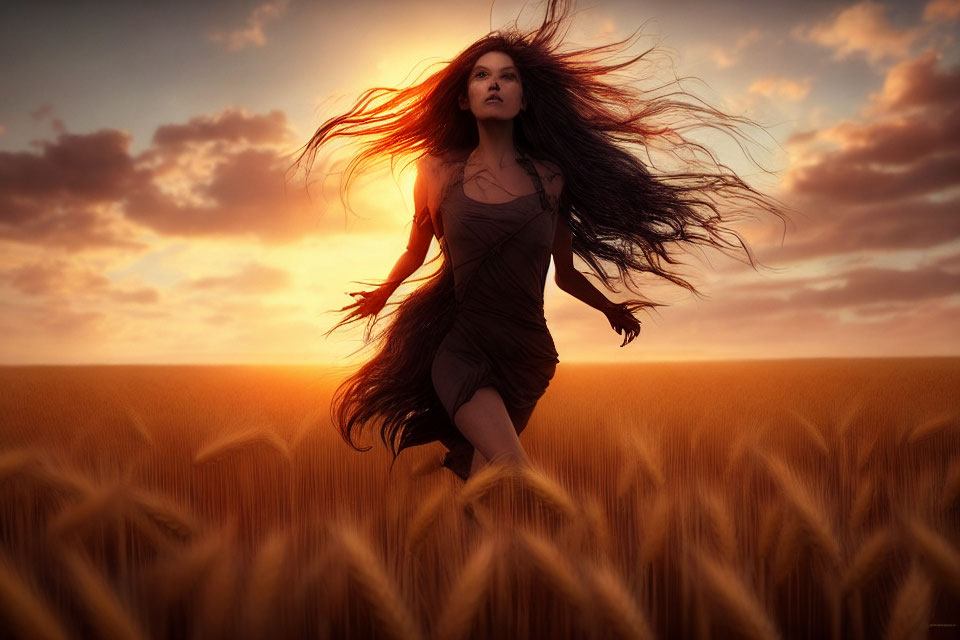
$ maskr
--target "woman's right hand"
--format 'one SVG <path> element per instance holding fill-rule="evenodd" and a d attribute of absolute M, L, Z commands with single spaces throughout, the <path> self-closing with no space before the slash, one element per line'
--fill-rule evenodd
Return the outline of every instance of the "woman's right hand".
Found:
<path fill-rule="evenodd" d="M 624 340 L 620 347 L 624 347 L 628 344 L 640 333 L 641 327 L 640 321 L 633 316 L 626 303 L 616 303 L 611 302 L 605 307 L 604 312 L 611 326 L 618 334 L 622 333 Z"/>
<path fill-rule="evenodd" d="M 361 318 L 378 313 L 385 305 L 391 293 L 388 288 L 382 286 L 369 291 L 352 292 L 347 294 L 357 298 L 355 302 L 340 309 L 342 311 L 355 307 L 351 313 L 344 319 L 344 323 L 355 316 Z"/>

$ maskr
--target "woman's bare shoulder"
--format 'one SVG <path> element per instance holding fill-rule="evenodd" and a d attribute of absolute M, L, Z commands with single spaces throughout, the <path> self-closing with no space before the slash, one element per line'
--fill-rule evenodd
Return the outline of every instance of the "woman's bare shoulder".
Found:
<path fill-rule="evenodd" d="M 438 183 L 442 183 L 454 166 L 463 160 L 460 153 L 453 151 L 449 151 L 439 154 L 427 153 L 421 157 L 418 163 L 418 170 L 424 171 L 432 177 L 436 179 Z"/>

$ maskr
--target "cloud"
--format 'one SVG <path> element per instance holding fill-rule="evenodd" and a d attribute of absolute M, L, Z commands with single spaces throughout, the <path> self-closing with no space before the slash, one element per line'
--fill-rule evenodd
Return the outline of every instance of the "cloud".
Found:
<path fill-rule="evenodd" d="M 0 152 L 0 238 L 75 251 L 97 248 L 143 249 L 147 246 L 137 239 L 144 226 L 158 233 L 185 236 L 254 235 L 267 242 L 286 243 L 320 231 L 314 204 L 304 189 L 286 189 L 290 159 L 282 147 L 291 140 L 285 113 L 275 110 L 263 115 L 229 108 L 221 113 L 194 117 L 187 122 L 163 125 L 156 129 L 151 147 L 134 157 L 130 153 L 131 138 L 127 132 L 108 129 L 88 134 L 60 134 L 55 141 L 41 141 L 41 151 Z M 324 184 L 324 196 L 336 186 Z"/>
<path fill-rule="evenodd" d="M 951 273 L 936 265 L 901 270 L 875 267 L 854 268 L 831 276 L 832 286 L 822 287 L 823 278 L 812 278 L 742 285 L 736 288 L 740 301 L 751 300 L 760 300 L 766 303 L 768 311 L 814 309 L 845 309 L 854 307 L 914 303 L 952 296 L 960 293 L 960 274 Z M 775 292 L 776 298 L 762 295 Z M 749 294 L 760 294 L 756 299 Z"/>
<path fill-rule="evenodd" d="M 190 198 L 182 198 L 164 191 L 154 182 L 145 183 L 126 196 L 124 210 L 127 218 L 162 234 L 185 236 L 219 236 L 252 234 L 267 242 L 278 243 L 289 242 L 317 232 L 317 223 L 310 211 L 310 206 L 302 190 L 294 189 L 285 195 L 285 173 L 289 160 L 273 149 L 246 148 L 217 154 L 210 174 L 187 177 Z"/>
<path fill-rule="evenodd" d="M 128 152 L 130 140 L 128 134 L 114 130 L 102 130 L 87 135 L 60 134 L 55 143 L 41 142 L 42 152 L 0 152 L 0 237 L 30 243 L 54 245 L 73 251 L 94 247 L 140 248 L 145 246 L 123 230 L 104 211 L 106 206 L 122 198 L 143 176 L 136 169 Z"/>
<path fill-rule="evenodd" d="M 250 46 L 263 46 L 267 43 L 263 29 L 266 24 L 275 20 L 283 14 L 288 4 L 287 0 L 268 0 L 253 9 L 242 27 L 231 29 L 212 29 L 206 34 L 209 41 L 223 45 L 229 51 L 237 51 Z"/>
<path fill-rule="evenodd" d="M 942 21 L 947 22 L 957 20 L 960 16 L 960 0 L 932 0 L 924 7 L 923 18 L 926 21 Z"/>
<path fill-rule="evenodd" d="M 52 129 L 58 133 L 66 133 L 66 127 L 61 119 L 53 116 L 53 110 L 52 105 L 46 103 L 29 113 L 29 114 L 33 120 L 40 122 L 49 118 L 50 120 Z"/>
<path fill-rule="evenodd" d="M 809 93 L 813 79 L 809 77 L 799 80 L 795 80 L 787 77 L 774 75 L 761 78 L 753 82 L 748 89 L 749 92 L 769 97 L 777 96 L 786 98 L 790 100 L 798 100 L 802 99 Z"/>
<path fill-rule="evenodd" d="M 944 70 L 938 65 L 940 58 L 937 52 L 931 50 L 916 58 L 902 61 L 887 72 L 882 90 L 870 96 L 871 106 L 867 113 L 874 114 L 902 110 L 913 107 L 932 107 L 957 104 L 960 100 L 960 65 Z"/>
<path fill-rule="evenodd" d="M 887 21 L 884 5 L 868 0 L 846 8 L 828 20 L 808 28 L 802 26 L 794 29 L 794 36 L 802 40 L 813 42 L 834 51 L 834 57 L 839 60 L 857 53 L 863 53 L 870 62 L 878 62 L 888 58 L 899 59 L 908 56 L 912 46 L 921 33 L 918 29 L 898 28 Z"/>
<path fill-rule="evenodd" d="M 0 273 L 0 280 L 24 294 L 31 296 L 42 296 L 75 293 L 79 291 L 105 291 L 109 285 L 109 279 L 100 274 L 88 269 L 71 269 L 69 263 L 62 259 L 53 259 L 24 264 Z"/>
<path fill-rule="evenodd" d="M 263 294 L 270 293 L 285 289 L 290 286 L 290 276 L 287 271 L 256 263 L 250 263 L 240 272 L 225 276 L 217 276 L 194 279 L 186 283 L 187 288 L 203 290 L 212 289 L 225 289 L 234 293 L 249 294 Z"/>
<path fill-rule="evenodd" d="M 76 299 L 82 296 L 91 296 L 108 299 L 123 303 L 157 303 L 160 298 L 159 293 L 153 287 L 142 287 L 131 290 L 118 289 L 112 286 L 111 280 L 89 266 L 82 264 L 75 264 L 62 258 L 57 257 L 26 263 L 0 272 L 0 282 L 28 297 L 46 297 L 58 300 Z"/>
<path fill-rule="evenodd" d="M 728 68 L 738 63 L 741 55 L 746 49 L 760 40 L 764 34 L 758 29 L 754 28 L 746 32 L 739 37 L 733 47 L 729 49 L 717 46 L 712 48 L 710 55 L 715 65 L 719 68 Z"/>
<path fill-rule="evenodd" d="M 806 158 L 805 164 L 795 164 L 786 174 L 784 184 L 790 199 L 804 214 L 800 232 L 775 251 L 778 259 L 798 259 L 864 250 L 925 249 L 960 238 L 960 148 L 960 87 L 955 79 L 960 73 L 960 65 L 945 69 L 937 67 L 929 54 L 899 63 L 889 70 L 880 97 L 874 96 L 860 118 L 843 121 L 825 129 L 800 132 L 787 141 L 794 156 Z M 909 98 L 900 92 L 906 86 Z"/>
<path fill-rule="evenodd" d="M 960 207 L 960 197 L 937 202 L 917 197 L 894 204 L 880 203 L 858 206 L 814 200 L 805 200 L 801 207 L 809 217 L 804 219 L 800 231 L 787 237 L 784 246 L 769 250 L 772 256 L 779 260 L 804 260 L 858 252 L 883 252 L 905 250 L 923 250 L 960 238 L 960 220 L 955 214 Z"/>
<path fill-rule="evenodd" d="M 274 109 L 265 115 L 251 114 L 244 110 L 233 108 L 228 108 L 218 114 L 192 117 L 186 124 L 177 124 L 163 125 L 157 128 L 152 141 L 157 148 L 178 151 L 189 143 L 218 142 L 229 142 L 261 145 L 266 144 L 281 144 L 289 141 L 290 136 L 285 115 L 282 111 Z"/>

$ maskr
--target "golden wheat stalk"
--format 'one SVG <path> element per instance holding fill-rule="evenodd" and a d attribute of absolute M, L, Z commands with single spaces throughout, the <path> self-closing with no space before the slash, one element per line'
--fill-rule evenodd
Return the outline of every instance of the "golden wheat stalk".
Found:
<path fill-rule="evenodd" d="M 46 452 L 30 448 L 4 452 L 0 456 L 0 482 L 19 477 L 68 495 L 84 496 L 91 492 L 94 488 L 91 482 L 84 476 L 75 472 L 66 470 L 56 470 Z"/>
<path fill-rule="evenodd" d="M 922 640 L 927 637 L 929 616 L 932 606 L 933 589 L 928 578 L 920 569 L 916 563 L 912 563 L 909 571 L 895 594 L 889 620 L 886 627 L 886 631 L 884 636 L 886 640 L 902 640 L 911 639 Z"/>
<path fill-rule="evenodd" d="M 671 522 L 673 505 L 670 497 L 664 492 L 657 492 L 652 505 L 646 512 L 647 518 L 645 522 L 639 523 L 644 532 L 639 550 L 639 555 L 642 562 L 649 563 L 664 547 Z"/>
<path fill-rule="evenodd" d="M 866 519 L 874 502 L 874 498 L 876 490 L 874 481 L 872 476 L 862 476 L 858 484 L 851 509 L 850 516 L 850 529 L 855 531 L 860 528 Z"/>
<path fill-rule="evenodd" d="M 289 534 L 283 530 L 277 530 L 268 535 L 256 553 L 250 570 L 248 584 L 244 598 L 244 607 L 243 611 L 246 629 L 250 630 L 250 637 L 266 637 L 271 635 L 269 627 L 280 597 L 285 591 L 285 569 L 290 545 Z"/>
<path fill-rule="evenodd" d="M 637 430 L 631 430 L 627 432 L 627 440 L 634 455 L 639 468 L 650 481 L 656 489 L 662 489 L 666 483 L 665 476 L 662 467 L 658 458 L 651 450 L 646 438 L 643 433 Z"/>
<path fill-rule="evenodd" d="M 736 526 L 729 509 L 721 495 L 715 491 L 702 486 L 698 486 L 699 502 L 706 507 L 710 524 L 710 530 L 713 538 L 723 559 L 728 562 L 733 562 L 737 554 L 737 545 Z"/>
<path fill-rule="evenodd" d="M 857 443 L 856 468 L 857 471 L 862 471 L 871 457 L 876 446 L 880 438 L 879 433 L 874 433 L 863 438 Z"/>
<path fill-rule="evenodd" d="M 194 637 L 225 637 L 235 624 L 233 617 L 236 611 L 239 586 L 240 566 L 237 560 L 239 553 L 237 541 L 237 519 L 232 519 L 216 535 L 219 543 L 210 555 L 198 597 L 198 612 L 194 620 Z"/>
<path fill-rule="evenodd" d="M 593 541 L 605 556 L 611 556 L 614 550 L 614 540 L 610 530 L 609 521 L 605 513 L 604 508 L 598 498 L 593 495 L 587 494 L 583 502 L 583 508 L 584 518 L 582 522 L 586 527 Z"/>
<path fill-rule="evenodd" d="M 606 563 L 589 563 L 586 569 L 589 583 L 594 592 L 594 601 L 599 614 L 607 625 L 614 633 L 616 637 L 640 640 L 653 639 L 654 635 L 646 617 L 638 605 L 636 599 L 615 569 Z"/>
<path fill-rule="evenodd" d="M 838 419 L 835 430 L 837 437 L 843 438 L 848 430 L 856 419 L 860 416 L 866 403 L 862 395 L 853 400 L 844 408 L 843 413 Z"/>
<path fill-rule="evenodd" d="M 773 568 L 774 584 L 780 585 L 787 577 L 798 561 L 801 544 L 801 532 L 797 516 L 791 513 L 784 515 L 778 539 L 778 543 L 774 551 Z"/>
<path fill-rule="evenodd" d="M 302 419 L 295 432 L 293 437 L 290 442 L 289 447 L 291 452 L 297 451 L 301 445 L 301 443 L 305 436 L 312 431 L 315 431 L 319 423 L 326 418 L 324 409 L 318 409 L 309 413 Z"/>
<path fill-rule="evenodd" d="M 848 594 L 859 588 L 868 580 L 876 574 L 882 566 L 895 552 L 896 535 L 890 527 L 883 527 L 871 533 L 860 545 L 856 554 L 844 572 L 841 580 L 842 592 Z"/>
<path fill-rule="evenodd" d="M 800 479 L 784 462 L 769 454 L 761 453 L 762 458 L 768 470 L 793 508 L 810 539 L 825 555 L 835 568 L 840 565 L 840 546 L 829 519 L 824 510 L 813 497 Z"/>
<path fill-rule="evenodd" d="M 61 539 L 66 536 L 82 534 L 107 523 L 117 523 L 124 515 L 124 507 L 123 490 L 120 485 L 105 485 L 95 488 L 85 499 L 79 503 L 64 507 L 50 520 L 47 530 L 47 535 L 49 540 Z"/>
<path fill-rule="evenodd" d="M 915 544 L 915 548 L 926 562 L 928 568 L 952 594 L 954 598 L 960 599 L 960 553 L 944 538 L 914 517 L 906 522 L 906 531 Z"/>
<path fill-rule="evenodd" d="M 137 509 L 152 525 L 165 534 L 173 536 L 180 540 L 186 540 L 196 535 L 200 529 L 200 523 L 192 513 L 184 506 L 165 496 L 160 495 L 132 486 L 128 491 L 130 499 Z"/>
<path fill-rule="evenodd" d="M 222 548 L 227 541 L 223 530 L 212 530 L 196 539 L 188 546 L 155 565 L 155 570 L 159 578 L 154 587 L 154 591 L 161 600 L 168 601 L 197 589 L 202 585 L 203 577 L 213 571 Z"/>
<path fill-rule="evenodd" d="M 17 476 L 33 477 L 47 468 L 46 457 L 41 451 L 28 448 L 0 452 L 0 481 L 5 481 Z"/>
<path fill-rule="evenodd" d="M 562 515 L 572 519 L 578 517 L 578 509 L 575 501 L 565 489 L 545 472 L 530 466 L 521 468 L 520 476 L 527 486 L 536 497 Z"/>
<path fill-rule="evenodd" d="M 813 444 L 826 456 L 830 454 L 830 448 L 823 434 L 817 426 L 805 416 L 791 409 L 789 411 L 797 421 L 802 428 L 804 432 L 808 437 L 809 441 Z"/>
<path fill-rule="evenodd" d="M 589 593 L 583 586 L 580 577 L 572 564 L 564 553 L 554 544 L 540 535 L 525 528 L 518 528 L 517 533 L 518 539 L 522 547 L 529 554 L 529 558 L 537 568 L 560 592 L 567 600 L 581 611 L 584 616 L 589 617 L 592 611 Z"/>
<path fill-rule="evenodd" d="M 907 443 L 914 444 L 934 437 L 947 428 L 957 423 L 957 418 L 955 414 L 950 413 L 948 414 L 942 414 L 928 419 L 914 426 L 909 432 L 906 439 Z"/>
<path fill-rule="evenodd" d="M 456 496 L 460 504 L 465 505 L 473 502 L 481 498 L 500 483 L 502 479 L 515 477 L 514 469 L 508 464 L 501 462 L 489 462 L 474 474 L 470 476 Z"/>
<path fill-rule="evenodd" d="M 387 573 L 382 563 L 369 544 L 357 529 L 346 523 L 342 523 L 332 529 L 343 551 L 351 574 L 363 591 L 370 605 L 371 610 L 381 623 L 380 632 L 393 638 L 414 640 L 423 636 L 419 626 L 406 605 L 393 580 Z"/>
<path fill-rule="evenodd" d="M 955 459 L 948 467 L 941 494 L 940 505 L 941 509 L 945 511 L 951 508 L 960 496 L 960 460 Z"/>
<path fill-rule="evenodd" d="M 494 560 L 499 544 L 494 536 L 487 536 L 481 539 L 477 548 L 468 559 L 451 589 L 433 631 L 431 637 L 437 640 L 457 640 L 468 637 L 472 629 L 472 624 L 484 600 L 490 585 Z"/>
<path fill-rule="evenodd" d="M 617 475 L 615 485 L 615 496 L 622 499 L 627 492 L 634 486 L 640 475 L 638 470 L 639 464 L 637 461 L 631 458 L 627 458 L 616 465 L 616 471 Z"/>
<path fill-rule="evenodd" d="M 21 578 L 14 566 L 4 557 L 0 555 L 0 609 L 3 613 L 2 617 L 10 627 L 6 630 L 16 635 L 12 636 L 26 640 L 67 640 L 69 636 L 58 621 L 54 611 L 47 605 L 41 596 L 28 582 Z"/>
<path fill-rule="evenodd" d="M 137 639 L 146 637 L 107 581 L 91 563 L 76 552 L 64 548 L 61 552 L 61 557 L 68 570 L 76 591 L 90 617 L 90 621 L 100 637 L 116 639 Z"/>
<path fill-rule="evenodd" d="M 772 552 L 773 546 L 780 531 L 782 522 L 784 518 L 781 507 L 776 504 L 772 504 L 768 503 L 760 513 L 760 520 L 758 536 L 758 551 L 762 557 L 768 557 Z"/>
<path fill-rule="evenodd" d="M 154 440 L 141 414 L 131 405 L 127 401 L 122 401 L 122 410 L 127 420 L 127 424 L 136 435 L 141 440 L 150 447 L 154 447 Z"/>
<path fill-rule="evenodd" d="M 418 548 L 425 538 L 427 533 L 437 520 L 442 512 L 443 505 L 448 495 L 448 491 L 445 486 L 439 485 L 421 502 L 406 528 L 406 547 L 408 551 Z"/>
<path fill-rule="evenodd" d="M 768 426 L 762 425 L 758 431 L 750 431 L 739 434 L 735 441 L 728 451 L 724 466 L 723 477 L 729 481 L 735 471 L 742 470 L 746 468 L 743 462 L 749 452 L 757 447 L 757 442 L 765 431 Z"/>
<path fill-rule="evenodd" d="M 264 446 L 278 453 L 282 458 L 288 462 L 292 460 L 289 449 L 285 441 L 273 430 L 263 427 L 255 427 L 228 433 L 200 449 L 194 456 L 193 464 L 200 465 L 216 462 L 242 451 L 260 448 Z"/>
<path fill-rule="evenodd" d="M 712 606 L 714 613 L 726 619 L 738 631 L 738 636 L 758 640 L 767 640 L 780 638 L 779 632 L 753 591 L 748 587 L 734 570 L 715 560 L 698 548 L 692 552 L 698 570 L 697 575 L 704 579 L 697 584 L 702 584 L 708 595 L 704 600 Z"/>

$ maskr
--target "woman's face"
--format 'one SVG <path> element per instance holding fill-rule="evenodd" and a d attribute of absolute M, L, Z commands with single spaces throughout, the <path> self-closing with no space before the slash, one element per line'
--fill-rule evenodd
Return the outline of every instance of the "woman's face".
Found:
<path fill-rule="evenodd" d="M 500 51 L 491 51 L 478 58 L 469 74 L 466 101 L 461 96 L 460 107 L 464 110 L 468 109 L 479 119 L 500 119 L 507 120 L 515 118 L 520 111 L 526 108 L 519 72 L 510 56 Z M 499 99 L 490 100 L 492 96 Z"/>

